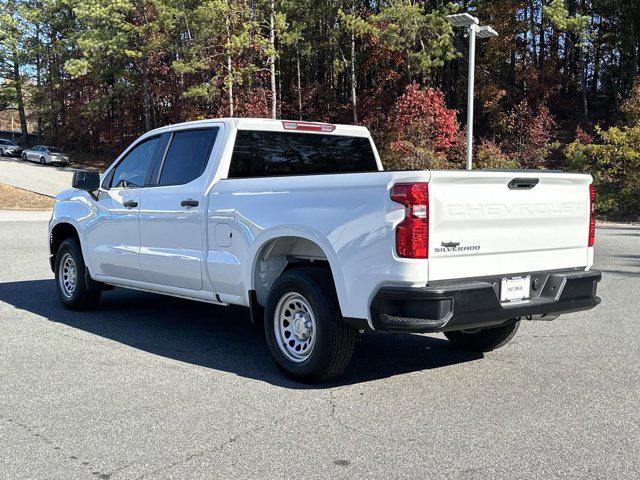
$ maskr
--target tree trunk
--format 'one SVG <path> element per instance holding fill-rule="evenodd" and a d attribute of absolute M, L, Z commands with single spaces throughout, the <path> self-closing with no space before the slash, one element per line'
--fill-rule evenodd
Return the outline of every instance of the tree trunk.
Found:
<path fill-rule="evenodd" d="M 597 94 L 599 80 L 600 68 L 600 51 L 599 46 L 596 46 L 594 62 L 594 66 L 592 80 L 591 90 L 593 95 Z"/>
<path fill-rule="evenodd" d="M 229 113 L 230 117 L 234 117 L 234 97 L 233 88 L 234 82 L 232 66 L 232 60 L 231 55 L 227 55 L 228 84 L 228 93 L 229 109 Z"/>
<path fill-rule="evenodd" d="M 27 127 L 27 123 L 22 86 L 22 80 L 20 76 L 20 72 L 18 60 L 18 53 L 15 49 L 12 53 L 13 59 L 13 78 L 15 89 L 17 106 L 20 120 L 21 132 L 21 144 L 24 148 L 29 146 L 29 140 Z"/>
<path fill-rule="evenodd" d="M 42 113 L 41 115 L 42 107 L 42 100 L 40 97 L 42 90 L 42 72 L 41 43 L 40 25 L 36 24 L 36 32 L 35 39 L 37 43 L 36 52 L 36 90 L 38 93 L 38 100 L 37 125 L 37 139 L 38 143 L 42 143 Z"/>
<path fill-rule="evenodd" d="M 270 42 L 272 53 L 269 58 L 269 63 L 271 78 L 271 117 L 276 120 L 277 114 L 277 101 L 276 78 L 276 70 L 275 59 L 276 55 L 275 36 L 275 0 L 270 0 Z"/>
<path fill-rule="evenodd" d="M 579 60 L 579 66 L 581 73 L 581 81 L 583 116 L 585 122 L 588 122 L 588 110 L 587 87 L 587 78 L 588 74 L 587 69 L 587 62 L 585 49 L 581 46 L 578 52 Z"/>
<path fill-rule="evenodd" d="M 598 32 L 596 41 L 594 45 L 594 51 L 593 72 L 591 88 L 592 95 L 596 95 L 597 93 L 600 74 L 601 52 L 600 50 L 602 42 L 601 39 L 602 35 L 601 32 L 601 19 L 598 23 Z"/>
<path fill-rule="evenodd" d="M 149 65 L 148 58 L 148 53 L 145 53 L 142 61 L 142 65 L 143 95 L 143 111 L 145 130 L 149 131 L 153 128 L 151 114 L 151 103 L 149 81 L 148 69 Z"/>
<path fill-rule="evenodd" d="M 571 62 L 571 53 L 573 50 L 573 43 L 571 40 L 571 36 L 568 32 L 564 34 L 565 40 L 565 45 L 564 72 L 563 89 L 565 94 L 567 94 L 571 91 L 570 87 L 571 81 L 571 69 L 572 71 Z"/>
<path fill-rule="evenodd" d="M 629 70 L 629 77 L 628 84 L 630 88 L 633 84 L 637 75 L 638 61 L 638 53 L 636 47 L 637 46 L 635 30 L 633 22 L 632 21 L 630 26 L 631 30 L 631 40 L 632 62 L 631 67 Z"/>
<path fill-rule="evenodd" d="M 538 41 L 539 46 L 538 65 L 540 70 L 542 70 L 544 66 L 545 60 L 545 18 L 544 14 L 541 14 L 541 18 L 539 34 L 539 43 Z M 544 0 L 542 2 L 541 8 L 545 7 L 544 6 Z"/>
<path fill-rule="evenodd" d="M 297 79 L 298 106 L 299 120 L 302 120 L 302 103 L 301 82 L 301 73 L 300 62 L 299 49 L 296 44 L 296 57 Z"/>
<path fill-rule="evenodd" d="M 532 57 L 533 65 L 538 66 L 537 44 L 536 33 L 536 28 L 535 9 L 533 0 L 529 0 L 530 14 L 530 24 L 532 43 Z"/>
<path fill-rule="evenodd" d="M 588 54 L 588 46 L 585 46 L 586 42 L 586 39 L 583 32 L 581 32 L 577 40 L 578 46 L 577 44 L 578 67 L 580 70 L 580 76 L 582 95 L 583 113 L 584 121 L 588 123 L 588 101 L 587 94 L 588 72 L 588 65 L 589 61 Z M 582 12 L 585 12 L 585 1 L 581 0 L 581 8 Z"/>
<path fill-rule="evenodd" d="M 229 116 L 232 117 L 234 116 L 234 103 L 233 88 L 234 84 L 233 69 L 232 59 L 230 47 L 231 35 L 230 22 L 228 16 L 226 21 L 227 33 L 227 83 L 229 107 Z"/>
<path fill-rule="evenodd" d="M 350 61 L 351 67 L 351 92 L 352 114 L 352 120 L 354 124 L 358 124 L 357 105 L 356 78 L 355 65 L 355 31 L 353 28 L 351 31 L 351 57 Z M 355 10 L 354 5 L 352 8 L 352 16 Z"/>
<path fill-rule="evenodd" d="M 282 119 L 282 66 L 282 62 L 281 58 L 277 58 L 277 84 L 278 92 L 277 113 L 278 117 Z"/>

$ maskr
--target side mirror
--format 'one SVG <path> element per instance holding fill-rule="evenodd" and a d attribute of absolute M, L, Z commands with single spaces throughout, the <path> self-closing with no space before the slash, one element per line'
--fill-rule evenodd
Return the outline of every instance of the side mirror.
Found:
<path fill-rule="evenodd" d="M 86 171 L 78 171 L 74 173 L 72 183 L 72 187 L 78 189 L 83 190 L 89 192 L 93 192 L 99 189 L 100 185 L 100 175 L 98 172 Z"/>

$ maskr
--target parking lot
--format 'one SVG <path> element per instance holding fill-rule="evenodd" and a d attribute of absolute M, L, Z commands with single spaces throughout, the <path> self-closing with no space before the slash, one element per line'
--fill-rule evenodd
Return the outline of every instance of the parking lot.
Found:
<path fill-rule="evenodd" d="M 15 158 L 9 157 L 0 157 L 0 183 L 4 183 L 41 194 L 53 197 L 59 192 L 70 187 L 74 169 L 67 167 L 61 167 L 50 165 L 45 166 Z"/>
<path fill-rule="evenodd" d="M 638 328 L 640 305 L 640 227 L 601 226 L 597 232 L 597 266 L 605 275 L 599 289 L 604 303 L 595 310 L 568 315 L 554 322 L 525 322 L 510 345 L 484 356 L 453 350 L 443 336 L 367 334 L 358 345 L 351 366 L 338 383 L 307 387 L 285 380 L 272 363 L 259 330 L 250 327 L 247 312 L 239 308 L 224 308 L 118 289 L 105 294 L 98 310 L 87 313 L 68 312 L 58 305 L 47 260 L 46 222 L 36 215 L 0 214 L 0 478 L 92 479 L 151 478 L 429 478 L 484 479 L 493 478 L 635 478 L 640 467 L 640 346 Z"/>

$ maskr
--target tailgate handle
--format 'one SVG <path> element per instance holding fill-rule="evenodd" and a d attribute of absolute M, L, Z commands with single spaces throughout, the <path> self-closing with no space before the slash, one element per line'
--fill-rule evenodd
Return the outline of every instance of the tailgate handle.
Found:
<path fill-rule="evenodd" d="M 509 189 L 514 190 L 529 190 L 535 187 L 539 182 L 539 178 L 516 178 L 511 180 L 508 185 Z"/>

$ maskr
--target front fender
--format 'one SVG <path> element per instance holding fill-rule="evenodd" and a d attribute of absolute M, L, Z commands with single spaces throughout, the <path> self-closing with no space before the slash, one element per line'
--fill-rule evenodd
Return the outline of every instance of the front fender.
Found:
<path fill-rule="evenodd" d="M 81 250 L 87 267 L 93 278 L 93 270 L 90 256 L 86 250 L 86 225 L 91 219 L 95 217 L 97 211 L 89 194 L 79 190 L 71 189 L 62 192 L 56 196 L 51 219 L 49 223 L 48 234 L 50 249 L 52 236 L 55 226 L 62 224 L 68 224 L 75 228 L 79 238 Z"/>

